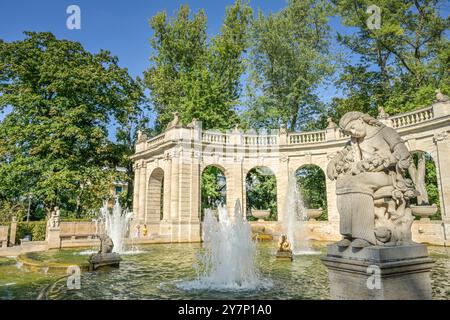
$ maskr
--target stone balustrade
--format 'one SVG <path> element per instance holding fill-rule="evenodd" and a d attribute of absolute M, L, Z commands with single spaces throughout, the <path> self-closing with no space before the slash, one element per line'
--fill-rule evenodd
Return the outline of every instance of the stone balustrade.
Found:
<path fill-rule="evenodd" d="M 234 143 L 238 145 L 251 146 L 256 146 L 265 145 L 265 146 L 286 144 L 291 145 L 298 145 L 319 143 L 337 140 L 348 139 L 349 135 L 344 134 L 338 127 L 334 128 L 328 128 L 324 130 L 304 132 L 292 132 L 287 134 L 287 139 L 281 139 L 282 134 L 250 134 L 239 131 L 235 131 L 231 133 L 223 133 L 215 131 L 202 131 L 200 126 L 196 128 L 192 127 L 191 130 L 201 130 L 201 142 L 209 144 L 230 144 Z M 385 124 L 397 129 L 427 122 L 435 119 L 434 111 L 434 107 L 432 106 L 426 108 L 381 119 Z M 169 140 L 170 135 L 166 135 L 166 132 L 145 141 L 145 147 L 137 148 L 141 151 L 151 149 Z M 173 129 L 190 130 L 180 127 L 178 127 Z M 440 109 L 438 113 L 443 113 Z"/>
<path fill-rule="evenodd" d="M 325 129 L 320 131 L 316 131 L 301 133 L 297 133 L 289 134 L 289 144 L 304 144 L 317 143 L 326 141 L 326 133 Z"/>
<path fill-rule="evenodd" d="M 247 135 L 247 134 L 243 136 L 243 144 L 246 145 L 254 146 L 263 145 L 277 145 L 278 143 L 278 136 L 274 135 Z"/>
<path fill-rule="evenodd" d="M 202 142 L 211 143 L 215 143 L 226 144 L 230 142 L 230 136 L 229 134 L 225 134 L 213 132 L 208 132 L 208 131 L 202 133 Z"/>
<path fill-rule="evenodd" d="M 399 128 L 407 126 L 413 125 L 427 121 L 433 119 L 433 111 L 432 107 L 428 107 L 423 109 L 390 117 L 388 119 L 390 120 L 392 128 Z"/>

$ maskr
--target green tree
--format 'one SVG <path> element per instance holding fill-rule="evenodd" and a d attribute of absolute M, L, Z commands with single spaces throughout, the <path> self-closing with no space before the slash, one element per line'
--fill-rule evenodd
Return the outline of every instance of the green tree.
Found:
<path fill-rule="evenodd" d="M 196 118 L 203 122 L 203 128 L 228 128 L 238 120 L 235 108 L 240 96 L 241 87 L 240 78 L 245 69 L 243 58 L 243 54 L 247 46 L 247 39 L 246 35 L 252 12 L 248 5 L 240 1 L 236 1 L 234 5 L 227 8 L 224 21 L 220 33 L 209 41 L 206 30 L 207 18 L 203 10 L 191 15 L 188 5 L 182 5 L 176 15 L 168 20 L 167 12 L 160 12 L 150 19 L 150 25 L 154 32 L 151 45 L 155 53 L 151 56 L 151 66 L 145 73 L 145 84 L 150 90 L 150 98 L 156 117 L 156 132 L 161 132 L 172 119 L 172 112 L 179 111 L 182 122 L 187 123 Z"/>
<path fill-rule="evenodd" d="M 307 208 L 316 209 L 321 208 L 324 210 L 319 220 L 327 220 L 327 208 L 326 185 L 326 179 L 325 174 L 321 168 L 317 166 L 313 165 L 305 165 L 296 171 L 297 184 L 298 184 L 300 193 L 305 207 Z"/>
<path fill-rule="evenodd" d="M 226 178 L 224 172 L 220 169 L 214 166 L 209 166 L 204 169 L 201 178 L 201 212 L 202 218 L 204 213 L 204 209 L 210 208 L 211 209 L 216 209 L 218 204 L 226 205 Z"/>
<path fill-rule="evenodd" d="M 265 167 L 258 167 L 249 171 L 246 177 L 247 215 L 251 214 L 251 209 L 270 210 L 269 220 L 277 220 L 277 195 L 276 178 L 272 171 Z"/>
<path fill-rule="evenodd" d="M 344 98 L 336 98 L 333 102 L 331 111 L 337 119 L 349 109 L 362 111 L 376 114 L 377 108 L 384 107 L 387 113 L 393 114 L 412 110 L 430 105 L 435 97 L 434 91 L 438 88 L 448 93 L 450 89 L 450 78 L 449 74 L 450 58 L 450 43 L 445 34 L 450 25 L 450 18 L 441 16 L 439 9 L 446 1 L 436 0 L 383 0 L 375 2 L 367 0 L 332 0 L 345 26 L 356 28 L 357 31 L 349 35 L 338 35 L 338 40 L 353 53 L 352 59 L 358 61 L 347 64 L 344 68 L 338 83 L 346 95 Z M 371 13 L 366 12 L 367 8 L 375 3 L 381 10 L 381 25 L 380 29 L 368 28 L 367 21 Z"/>
<path fill-rule="evenodd" d="M 285 123 L 290 130 L 302 129 L 310 121 L 324 108 L 315 91 L 322 82 L 333 72 L 332 57 L 329 51 L 330 29 L 327 23 L 331 8 L 327 0 L 289 0 L 287 7 L 277 13 L 266 16 L 260 11 L 252 26 L 252 37 L 250 60 L 250 75 L 248 89 L 248 107 L 246 113 L 247 120 L 252 127 L 279 128 L 281 123 Z"/>
<path fill-rule="evenodd" d="M 100 205 L 102 197 L 107 196 L 109 192 L 109 185 L 115 177 L 114 169 L 121 155 L 113 152 L 114 144 L 108 140 L 108 127 L 118 115 L 134 111 L 142 97 L 142 89 L 128 74 L 127 70 L 119 67 L 117 58 L 106 51 L 93 54 L 85 50 L 79 43 L 66 40 L 58 40 L 50 33 L 25 32 L 26 38 L 21 41 L 0 43 L 0 109 L 11 108 L 9 112 L 0 124 L 0 175 L 2 182 L 0 189 L 0 198 L 1 206 L 19 206 L 24 210 L 28 205 L 28 200 L 31 195 L 33 212 L 38 216 L 38 212 L 48 213 L 56 204 L 60 207 L 63 215 L 75 215 L 79 217 L 85 212 Z"/>

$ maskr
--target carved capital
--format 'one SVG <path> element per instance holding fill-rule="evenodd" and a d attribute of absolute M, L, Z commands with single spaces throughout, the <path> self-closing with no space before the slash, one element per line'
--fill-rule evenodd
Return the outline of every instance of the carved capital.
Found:
<path fill-rule="evenodd" d="M 433 139 L 434 143 L 440 142 L 446 140 L 448 138 L 448 134 L 445 130 L 444 132 L 438 133 L 434 135 Z"/>

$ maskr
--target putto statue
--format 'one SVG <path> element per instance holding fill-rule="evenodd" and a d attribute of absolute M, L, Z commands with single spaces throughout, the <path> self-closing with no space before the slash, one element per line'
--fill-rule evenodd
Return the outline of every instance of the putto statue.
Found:
<path fill-rule="evenodd" d="M 104 234 L 100 237 L 100 249 L 98 253 L 103 254 L 112 253 L 114 246 L 112 239 L 108 236 L 109 235 Z"/>
<path fill-rule="evenodd" d="M 291 261 L 293 260 L 291 246 L 290 242 L 288 240 L 286 235 L 282 234 L 280 237 L 278 244 L 278 249 L 276 255 L 277 258 L 286 259 L 290 259 Z"/>
<path fill-rule="evenodd" d="M 409 205 L 410 199 L 419 195 L 410 179 L 405 178 L 405 173 L 410 165 L 410 154 L 405 144 L 396 131 L 370 116 L 360 112 L 349 112 L 342 117 L 339 124 L 344 133 L 350 135 L 351 139 L 344 148 L 333 157 L 327 167 L 327 176 L 332 180 L 336 179 L 337 206 L 340 216 L 340 229 L 343 239 L 336 244 L 340 247 L 348 247 L 361 248 L 372 245 L 398 245 L 411 243 L 411 227 L 413 219 Z"/>

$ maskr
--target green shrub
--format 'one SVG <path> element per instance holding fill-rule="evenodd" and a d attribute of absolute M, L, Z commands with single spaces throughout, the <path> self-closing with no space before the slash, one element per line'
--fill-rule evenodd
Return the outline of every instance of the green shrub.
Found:
<path fill-rule="evenodd" d="M 35 241 L 40 241 L 45 240 L 46 230 L 46 221 L 32 221 L 30 222 L 18 222 L 17 224 L 16 239 L 17 244 L 21 238 L 22 240 L 25 236 L 25 235 L 29 234 L 32 236 L 32 240 Z"/>

